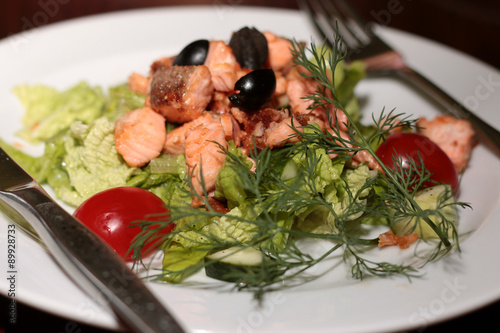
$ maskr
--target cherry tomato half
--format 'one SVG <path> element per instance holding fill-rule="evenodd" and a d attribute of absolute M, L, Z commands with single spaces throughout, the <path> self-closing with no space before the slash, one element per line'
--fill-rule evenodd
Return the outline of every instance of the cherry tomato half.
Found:
<path fill-rule="evenodd" d="M 127 261 L 131 260 L 132 253 L 129 253 L 129 248 L 135 236 L 141 232 L 141 227 L 137 226 L 131 227 L 131 222 L 144 221 L 165 221 L 169 219 L 169 211 L 162 200 L 154 194 L 146 190 L 133 187 L 117 187 L 100 192 L 83 202 L 74 212 L 74 216 L 82 222 L 89 228 L 103 239 L 107 243 L 122 257 Z M 141 252 L 141 256 L 145 256 L 151 253 L 153 249 L 152 246 L 164 235 L 172 231 L 174 224 L 168 224 L 158 232 L 158 238 L 148 240 Z"/>
<path fill-rule="evenodd" d="M 389 135 L 386 139 L 385 143 L 382 143 L 375 153 L 387 167 L 393 169 L 397 168 L 395 167 L 393 157 L 401 158 L 402 166 L 406 168 L 410 167 L 408 156 L 418 164 L 419 154 L 425 167 L 431 174 L 430 178 L 439 183 L 450 184 L 453 191 L 457 194 L 458 188 L 458 175 L 455 167 L 450 159 L 443 150 L 432 141 L 423 135 L 417 133 L 405 132 L 400 132 Z M 436 184 L 431 183 L 427 183 L 426 186 L 431 186 Z"/>

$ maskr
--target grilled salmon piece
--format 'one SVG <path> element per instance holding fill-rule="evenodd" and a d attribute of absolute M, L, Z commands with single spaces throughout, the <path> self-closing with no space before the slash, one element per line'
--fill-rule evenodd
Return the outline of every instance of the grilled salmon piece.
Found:
<path fill-rule="evenodd" d="M 290 40 L 276 35 L 268 31 L 262 32 L 266 38 L 268 44 L 269 56 L 268 58 L 271 68 L 276 71 L 281 71 L 290 69 L 293 65 L 293 61 L 292 44 Z"/>
<path fill-rule="evenodd" d="M 191 177 L 193 186 L 196 193 L 203 195 L 203 190 L 202 179 L 203 179 L 205 190 L 209 192 L 214 190 L 217 176 L 224 163 L 226 155 L 222 151 L 219 145 L 227 149 L 227 143 L 225 139 L 226 134 L 222 125 L 220 122 L 215 122 L 202 126 L 198 126 L 190 130 L 186 133 L 185 146 L 185 150 L 186 164 Z"/>
<path fill-rule="evenodd" d="M 146 164 L 153 159 L 160 155 L 166 139 L 166 132 L 165 121 L 164 117 L 147 106 L 127 113 L 117 120 L 115 127 L 115 144 L 116 150 L 120 153 L 127 164 L 132 167 L 140 167 Z"/>
<path fill-rule="evenodd" d="M 218 121 L 218 116 L 210 113 L 205 113 L 197 118 L 178 127 L 171 131 L 167 134 L 167 138 L 165 144 L 164 151 L 169 154 L 174 155 L 184 154 L 186 136 L 189 131 L 196 127 L 209 125 L 214 122 Z"/>
<path fill-rule="evenodd" d="M 470 159 L 472 150 L 476 143 L 474 137 L 475 133 L 472 127 L 468 121 L 454 118 L 453 116 L 442 115 L 430 120 L 424 117 L 419 118 L 417 124 L 419 128 L 419 132 L 427 137 L 439 146 L 449 157 L 459 173 L 465 170 Z"/>
<path fill-rule="evenodd" d="M 241 71 L 241 67 L 236 58 L 230 46 L 222 41 L 215 40 L 209 42 L 209 49 L 205 63 L 205 64 L 209 69 L 212 76 L 212 80 L 215 90 L 222 92 L 229 92 L 234 90 L 234 86 L 236 82 L 242 74 Z"/>
<path fill-rule="evenodd" d="M 389 231 L 379 235 L 379 240 L 378 247 L 389 246 L 398 246 L 402 249 L 406 249 L 419 238 L 419 235 L 415 233 L 411 234 L 407 234 L 400 236 L 395 235 L 393 231 L 389 229 Z"/>
<path fill-rule="evenodd" d="M 211 100 L 214 89 L 210 72 L 206 66 L 201 65 L 199 66 L 160 66 L 154 69 L 152 75 L 149 100 L 148 103 L 150 107 L 164 116 L 167 121 L 171 122 L 182 123 L 193 120 L 201 115 Z"/>
<path fill-rule="evenodd" d="M 135 72 L 129 76 L 128 81 L 128 86 L 131 91 L 136 93 L 140 95 L 146 95 L 148 94 L 149 84 L 149 80 L 147 77 Z"/>

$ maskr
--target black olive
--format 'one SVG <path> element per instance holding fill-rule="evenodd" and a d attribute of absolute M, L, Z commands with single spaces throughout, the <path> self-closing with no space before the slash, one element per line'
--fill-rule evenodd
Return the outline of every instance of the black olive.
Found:
<path fill-rule="evenodd" d="M 276 78 L 273 69 L 257 69 L 242 77 L 235 83 L 235 89 L 237 92 L 230 95 L 229 99 L 233 105 L 244 111 L 254 111 L 261 108 L 272 99 L 276 89 Z"/>
<path fill-rule="evenodd" d="M 232 34 L 229 44 L 237 60 L 242 67 L 250 69 L 255 69 L 264 68 L 266 64 L 268 56 L 268 46 L 266 37 L 261 32 L 254 28 L 245 27 Z"/>
<path fill-rule="evenodd" d="M 209 40 L 197 40 L 187 45 L 176 57 L 172 65 L 185 66 L 196 65 L 200 65 L 204 64 L 208 52 L 209 46 Z"/>

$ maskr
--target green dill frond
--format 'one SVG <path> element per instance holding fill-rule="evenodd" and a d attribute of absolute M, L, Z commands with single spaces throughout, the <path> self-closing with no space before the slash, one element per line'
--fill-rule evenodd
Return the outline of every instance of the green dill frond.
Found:
<path fill-rule="evenodd" d="M 374 152 L 390 133 L 398 130 L 416 128 L 416 118 L 384 109 L 377 117 L 372 116 L 373 125 L 368 129 L 353 118 L 344 108 L 337 94 L 334 70 L 345 59 L 345 53 L 339 52 L 342 41 L 337 37 L 334 50 L 292 42 L 294 64 L 303 68 L 302 75 L 319 83 L 316 91 L 304 97 L 311 101 L 310 111 L 325 109 L 328 121 L 325 131 L 315 124 L 296 127 L 292 121 L 293 136 L 298 142 L 274 150 L 268 149 L 258 151 L 254 143 L 250 156 L 255 168 L 252 172 L 247 160 L 230 149 L 219 147 L 226 156 L 226 164 L 230 166 L 234 184 L 245 201 L 223 202 L 229 208 L 225 211 L 218 210 L 206 189 L 202 175 L 203 165 L 191 172 L 183 183 L 178 185 L 186 200 L 173 200 L 170 207 L 171 217 L 164 222 L 154 222 L 165 227 L 172 223 L 176 225 L 175 230 L 161 239 L 164 251 L 177 250 L 200 260 L 186 267 L 173 265 L 157 274 L 157 278 L 177 281 L 214 262 L 204 257 L 221 249 L 236 247 L 253 247 L 262 253 L 262 263 L 254 267 L 230 270 L 224 278 L 235 283 L 235 289 L 252 291 L 256 299 L 261 300 L 266 291 L 294 286 L 319 277 L 310 270 L 318 264 L 328 265 L 326 259 L 334 255 L 341 257 L 346 264 L 351 262 L 351 275 L 357 279 L 373 276 L 403 275 L 409 278 L 417 276 L 414 266 L 396 264 L 364 258 L 363 253 L 378 246 L 378 236 L 368 236 L 360 230 L 359 224 L 369 220 L 387 227 L 398 220 L 422 221 L 437 234 L 437 242 L 427 260 L 434 260 L 458 245 L 459 238 L 453 219 L 442 211 L 460 206 L 467 207 L 465 203 L 456 203 L 447 191 L 434 208 L 422 208 L 417 202 L 415 196 L 430 180 L 430 172 L 425 168 L 419 155 L 415 160 L 406 155 L 404 168 L 402 157 L 394 160 L 397 167 L 393 170 L 384 165 Z M 360 184 L 349 178 L 355 170 L 353 158 L 361 152 L 369 154 L 380 166 L 381 171 L 370 171 Z M 162 228 L 149 229 L 150 222 L 141 222 L 143 230 L 133 244 L 134 253 L 138 253 L 146 241 Z M 303 249 L 300 240 L 311 239 L 323 242 L 328 245 L 313 256 Z M 292 177 L 282 178 L 285 162 L 300 163 Z M 321 225 L 312 224 L 311 230 L 299 228 L 302 223 L 313 219 L 320 214 L 325 218 Z M 196 194 L 192 181 L 193 171 L 198 174 L 203 191 L 201 195 Z M 331 163 L 328 167 L 328 180 L 323 181 L 321 171 L 326 162 Z M 416 223 L 411 232 L 417 232 L 421 225 Z M 196 207 L 190 204 L 193 199 L 200 204 Z M 331 175 L 337 172 L 336 178 Z"/>

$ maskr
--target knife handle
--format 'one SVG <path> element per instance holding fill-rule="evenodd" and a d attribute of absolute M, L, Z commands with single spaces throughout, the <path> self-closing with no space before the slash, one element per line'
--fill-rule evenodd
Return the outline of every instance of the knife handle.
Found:
<path fill-rule="evenodd" d="M 35 229 L 55 259 L 66 272 L 84 291 L 100 293 L 126 326 L 137 332 L 184 332 L 180 325 L 156 298 L 139 278 L 132 272 L 124 261 L 111 248 L 79 221 L 66 211 L 49 197 L 42 188 L 33 183 L 33 186 L 22 187 L 9 191 L 0 191 L 0 198 L 19 212 Z"/>

